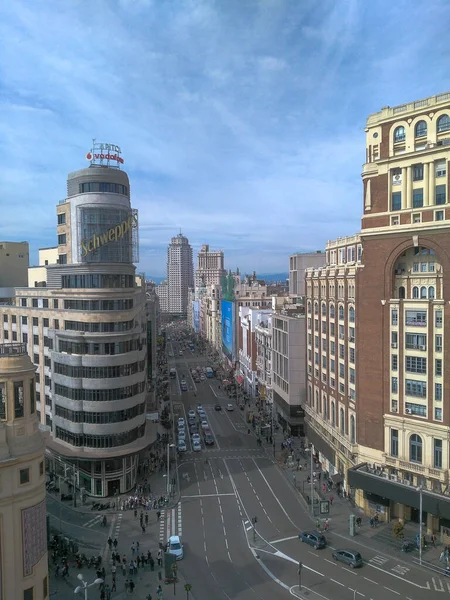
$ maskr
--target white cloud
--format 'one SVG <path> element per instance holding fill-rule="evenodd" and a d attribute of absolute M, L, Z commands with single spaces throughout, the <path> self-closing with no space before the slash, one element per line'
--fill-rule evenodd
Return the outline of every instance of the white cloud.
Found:
<path fill-rule="evenodd" d="M 449 89 L 446 58 L 450 44 L 444 28 L 449 9 L 445 0 L 431 0 L 426 11 L 403 0 L 390 5 L 334 0 L 312 3 L 260 0 L 213 2 L 209 0 L 97 0 L 81 11 L 83 3 L 52 0 L 37 4 L 19 0 L 0 5 L 0 113 L 0 155 L 1 161 L 0 206 L 2 238 L 29 239 L 35 247 L 55 243 L 55 205 L 65 194 L 67 173 L 85 166 L 84 155 L 94 137 L 121 145 L 131 183 L 133 205 L 140 210 L 141 270 L 158 275 L 164 272 L 166 245 L 180 227 L 196 248 L 204 243 L 223 248 L 230 266 L 262 271 L 286 269 L 289 252 L 323 247 L 326 240 L 358 230 L 362 206 L 360 172 L 364 157 L 364 126 L 367 115 L 387 104 L 393 105 Z M 433 50 L 432 70 L 427 49 Z M 409 63 L 415 68 L 400 68 Z"/>

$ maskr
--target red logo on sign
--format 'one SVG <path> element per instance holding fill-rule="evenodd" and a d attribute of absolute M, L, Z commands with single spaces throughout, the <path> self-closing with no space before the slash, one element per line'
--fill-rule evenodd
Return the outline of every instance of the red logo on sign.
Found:
<path fill-rule="evenodd" d="M 91 152 L 88 152 L 86 155 L 86 159 L 90 161 L 93 158 Z"/>

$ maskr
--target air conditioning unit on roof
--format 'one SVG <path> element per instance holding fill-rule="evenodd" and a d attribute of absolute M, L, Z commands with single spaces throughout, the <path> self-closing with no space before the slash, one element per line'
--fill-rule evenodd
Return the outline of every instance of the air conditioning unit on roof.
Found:
<path fill-rule="evenodd" d="M 412 412 L 410 408 L 406 408 L 405 410 L 405 414 L 411 414 Z"/>

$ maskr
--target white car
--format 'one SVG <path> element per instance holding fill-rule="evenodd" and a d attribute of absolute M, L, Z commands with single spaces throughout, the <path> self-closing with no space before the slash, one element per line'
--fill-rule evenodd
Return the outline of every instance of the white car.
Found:
<path fill-rule="evenodd" d="M 183 417 L 179 417 L 178 420 L 178 427 L 182 426 L 183 428 L 185 424 L 185 421 Z"/>
<path fill-rule="evenodd" d="M 187 384 L 185 379 L 182 379 L 180 383 L 181 383 L 181 386 L 186 386 Z"/>
<path fill-rule="evenodd" d="M 192 448 L 194 452 L 202 451 L 201 450 L 201 445 L 200 441 L 194 441 L 192 444 Z"/>
<path fill-rule="evenodd" d="M 234 405 L 232 403 L 228 403 L 226 407 L 227 409 L 227 411 L 233 411 L 234 409 Z"/>
<path fill-rule="evenodd" d="M 167 553 L 172 554 L 176 557 L 176 560 L 181 560 L 183 557 L 183 546 L 180 537 L 175 535 L 170 537 L 167 544 Z"/>
<path fill-rule="evenodd" d="M 197 413 L 204 412 L 201 404 L 198 404 L 197 407 Z"/>
<path fill-rule="evenodd" d="M 186 432 L 185 429 L 179 429 L 178 434 L 178 438 L 179 440 L 182 439 L 184 440 L 186 436 Z"/>
<path fill-rule="evenodd" d="M 201 423 L 201 427 L 203 430 L 208 429 L 209 429 L 209 427 L 208 423 L 206 419 L 202 419 Z"/>
<path fill-rule="evenodd" d="M 188 414 L 188 418 L 195 418 L 195 411 L 191 409 L 192 410 L 189 410 Z"/>
<path fill-rule="evenodd" d="M 178 451 L 181 452 L 186 452 L 187 448 L 186 443 L 184 439 L 179 439 L 178 442 Z"/>
<path fill-rule="evenodd" d="M 192 435 L 192 442 L 193 444 L 197 442 L 200 443 L 200 435 L 197 433 L 196 433 Z"/>
<path fill-rule="evenodd" d="M 203 374 L 200 375 L 200 380 L 203 381 L 205 380 L 205 375 Z"/>

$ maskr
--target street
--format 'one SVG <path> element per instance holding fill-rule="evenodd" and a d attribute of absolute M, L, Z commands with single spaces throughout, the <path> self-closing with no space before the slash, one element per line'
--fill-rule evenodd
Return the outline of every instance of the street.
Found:
<path fill-rule="evenodd" d="M 175 415 L 186 417 L 188 410 L 202 404 L 215 440 L 214 446 L 202 447 L 202 453 L 192 453 L 187 439 L 188 451 L 181 457 L 178 468 L 181 491 L 181 508 L 174 517 L 182 532 L 185 554 L 179 568 L 191 585 L 194 598 L 200 600 L 214 598 L 265 599 L 296 597 L 339 599 L 367 598 L 377 600 L 401 597 L 413 600 L 436 596 L 437 592 L 450 593 L 450 586 L 438 577 L 430 577 L 430 573 L 402 561 L 401 557 L 380 555 L 376 550 L 371 551 L 361 539 L 350 539 L 333 531 L 333 518 L 330 514 L 331 531 L 327 533 L 328 547 L 320 551 L 299 542 L 298 533 L 303 529 L 316 529 L 305 506 L 295 488 L 272 458 L 270 447 L 259 448 L 252 430 L 249 435 L 243 412 L 236 408 L 231 413 L 224 409 L 229 400 L 216 379 L 206 379 L 197 384 L 191 379 L 190 370 L 198 365 L 206 367 L 206 359 L 194 355 L 186 349 L 180 357 L 177 343 L 173 343 L 173 356 L 169 364 L 177 369 L 177 378 L 170 383 Z M 364 567 L 354 570 L 334 561 L 331 554 L 334 548 L 350 548 L 360 551 L 364 560 Z M 188 391 L 182 393 L 180 383 L 182 376 L 188 382 Z M 302 587 L 299 591 L 298 561 L 304 566 L 301 571 Z M 222 411 L 214 411 L 214 405 L 219 401 L 222 405 Z M 257 521 L 254 533 L 252 521 L 255 516 Z"/>

